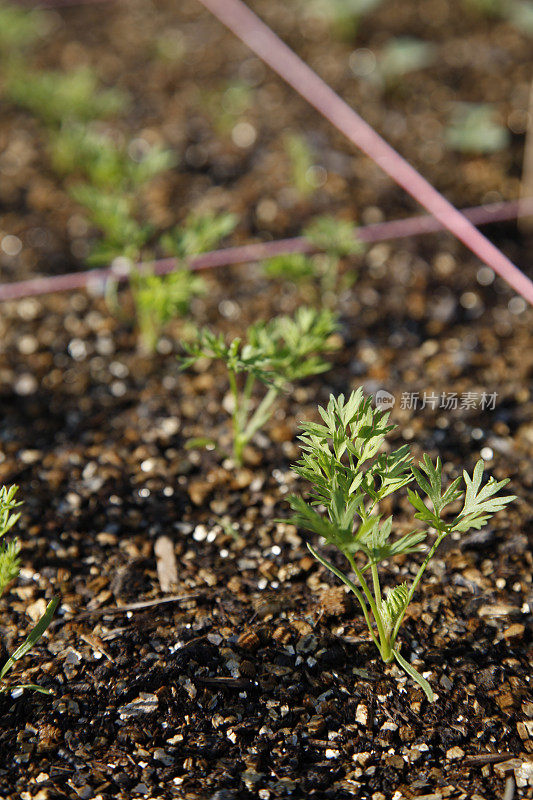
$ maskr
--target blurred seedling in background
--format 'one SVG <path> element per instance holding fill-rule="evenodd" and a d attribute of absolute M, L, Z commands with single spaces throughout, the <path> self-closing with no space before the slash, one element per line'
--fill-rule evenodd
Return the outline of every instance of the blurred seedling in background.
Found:
<path fill-rule="evenodd" d="M 403 78 L 410 73 L 427 68 L 436 61 L 437 53 L 435 46 L 430 43 L 411 37 L 391 38 L 377 54 L 365 48 L 355 50 L 351 55 L 349 61 L 352 72 L 357 78 L 363 78 L 388 90 L 392 90 L 401 87 Z"/>
<path fill-rule="evenodd" d="M 528 0 L 516 0 L 511 2 L 506 14 L 506 19 L 520 31 L 533 37 L 533 3 Z"/>
<path fill-rule="evenodd" d="M 510 0 L 463 0 L 462 3 L 466 11 L 471 12 L 478 16 L 493 20 L 504 18 L 513 4 Z"/>
<path fill-rule="evenodd" d="M 118 316 L 134 322 L 139 331 L 141 350 L 147 353 L 154 353 L 165 327 L 173 320 L 186 317 L 193 299 L 206 293 L 205 281 L 190 269 L 190 259 L 217 246 L 221 240 L 232 232 L 239 220 L 235 214 L 207 212 L 203 214 L 190 214 L 184 223 L 161 237 L 159 244 L 161 251 L 167 256 L 178 259 L 181 265 L 167 275 L 157 275 L 147 264 L 141 268 L 129 263 L 130 288 L 133 307 L 133 316 L 127 314 L 119 301 L 116 281 L 108 281 L 106 295 L 109 308 Z M 190 333 L 184 327 L 180 333 L 186 339 Z M 129 255 L 130 260 L 141 257 L 138 250 L 135 256 Z M 122 252 L 128 257 L 128 251 Z"/>
<path fill-rule="evenodd" d="M 321 252 L 312 256 L 300 253 L 282 254 L 263 261 L 263 268 L 266 275 L 271 278 L 288 280 L 300 286 L 306 291 L 313 286 L 315 302 L 326 307 L 335 307 L 342 292 L 351 286 L 356 278 L 356 273 L 352 270 L 348 273 L 342 274 L 340 269 L 342 257 L 364 253 L 365 245 L 357 239 L 356 228 L 352 223 L 329 216 L 322 216 L 314 219 L 303 231 L 303 235 Z"/>
<path fill-rule="evenodd" d="M 313 0 L 305 3 L 305 9 L 304 13 L 308 16 L 312 15 L 323 19 L 326 23 L 335 37 L 344 40 L 352 40 L 358 32 L 363 17 L 380 6 L 383 0 Z"/>
<path fill-rule="evenodd" d="M 195 341 L 184 343 L 184 348 L 189 355 L 181 361 L 184 369 L 202 359 L 221 360 L 227 368 L 232 402 L 233 442 L 233 454 L 236 464 L 242 465 L 245 448 L 272 415 L 277 397 L 294 381 L 326 371 L 331 365 L 322 356 L 336 347 L 333 336 L 337 328 L 336 317 L 328 310 L 318 310 L 306 307 L 300 307 L 294 317 L 280 316 L 266 322 L 255 323 L 248 328 L 245 339 L 237 338 L 227 345 L 222 334 L 216 334 L 206 328 L 199 329 Z M 253 395 L 257 380 L 267 388 L 259 403 L 255 405 Z"/>
<path fill-rule="evenodd" d="M 185 260 L 213 249 L 226 237 L 233 232 L 239 221 L 238 215 L 230 213 L 221 213 L 207 212 L 205 213 L 193 213 L 188 216 L 183 224 L 162 235 L 160 239 L 160 246 L 163 254 Z"/>
<path fill-rule="evenodd" d="M 0 593 L 0 597 L 9 585 L 19 574 L 20 564 L 18 556 L 20 547 L 17 539 L 7 543 L 2 539 L 13 527 L 20 517 L 20 513 L 16 509 L 23 504 L 16 500 L 17 485 L 0 487 L 0 540 Z M 22 644 L 15 651 L 0 669 L 0 693 L 5 692 L 19 691 L 28 688 L 46 694 L 50 692 L 35 684 L 22 684 L 8 685 L 4 683 L 5 677 L 17 661 L 23 657 L 34 645 L 42 635 L 50 623 L 59 600 L 55 599 L 48 604 L 44 614 Z"/>
<path fill-rule="evenodd" d="M 360 604 L 371 637 L 385 663 L 395 660 L 422 688 L 431 702 L 435 699 L 429 683 L 400 653 L 397 636 L 408 607 L 429 562 L 445 537 L 453 533 L 461 534 L 482 528 L 491 517 L 513 500 L 514 496 L 494 497 L 509 481 L 491 478 L 482 486 L 484 462 L 477 461 L 472 478 L 464 471 L 463 476 L 466 493 L 461 487 L 461 477 L 456 478 L 444 491 L 442 487 L 442 465 L 439 457 L 434 465 L 428 454 L 415 468 L 407 444 L 386 453 L 380 452 L 385 438 L 397 426 L 388 424 L 389 413 L 372 407 L 372 397 L 365 398 L 360 387 L 347 399 L 331 395 L 327 408 L 318 407 L 324 424 L 305 422 L 301 424 L 302 457 L 293 468 L 298 475 L 313 484 L 308 501 L 297 495 L 290 496 L 289 502 L 294 513 L 289 522 L 320 536 L 343 555 L 359 584 L 309 544 L 311 554 L 352 591 Z M 425 499 L 417 491 L 407 490 L 408 499 L 415 512 L 414 517 L 425 525 L 425 530 L 417 529 L 391 540 L 393 517 L 384 518 L 378 503 L 415 480 Z M 424 550 L 426 555 L 413 580 L 399 584 L 383 593 L 377 566 L 396 556 L 409 554 Z M 435 532 L 435 538 L 431 546 L 425 544 L 426 537 Z M 459 512 L 454 504 L 461 503 Z"/>
<path fill-rule="evenodd" d="M 181 62 L 187 53 L 187 49 L 186 38 L 183 32 L 178 28 L 172 28 L 162 32 L 153 43 L 153 54 L 163 61 L 170 62 Z"/>
<path fill-rule="evenodd" d="M 117 257 L 123 257 L 135 261 L 139 260 L 142 250 L 154 233 L 153 225 L 138 223 L 136 216 L 135 200 L 133 196 L 100 188 L 89 184 L 80 184 L 73 187 L 70 192 L 73 198 L 86 209 L 87 215 L 91 223 L 100 233 L 102 237 L 93 248 L 87 260 L 90 265 L 108 264 Z"/>
<path fill-rule="evenodd" d="M 320 283 L 320 294 L 322 305 L 333 307 L 337 304 L 340 294 L 352 285 L 356 278 L 356 274 L 353 269 L 346 273 L 341 273 L 341 259 L 348 257 L 362 254 L 365 250 L 365 245 L 358 239 L 355 226 L 349 221 L 338 219 L 332 216 L 322 216 L 314 218 L 303 231 L 303 236 L 321 252 L 313 257 Z"/>
<path fill-rule="evenodd" d="M 79 173 L 95 187 L 110 189 L 121 190 L 129 194 L 137 191 L 159 174 L 176 166 L 176 157 L 173 152 L 158 145 L 150 145 L 143 139 L 134 139 L 128 143 L 116 143 L 108 133 L 79 124 L 65 124 L 57 131 L 52 132 L 49 138 L 49 149 L 52 165 L 58 173 L 66 176 Z"/>
<path fill-rule="evenodd" d="M 497 122 L 495 118 L 495 110 L 490 104 L 455 103 L 452 110 L 451 121 L 445 132 L 445 141 L 448 148 L 467 154 L 490 154 L 506 148 L 510 142 L 510 135 L 508 129 Z"/>
<path fill-rule="evenodd" d="M 58 126 L 68 121 L 87 122 L 96 118 L 108 118 L 126 110 L 129 104 L 129 98 L 125 93 L 116 89 L 103 89 L 99 87 L 99 81 L 94 71 L 86 66 L 69 72 L 55 71 L 44 71 L 36 72 L 24 69 L 18 65 L 15 69 L 7 71 L 4 89 L 6 99 L 28 110 L 49 126 Z"/>
<path fill-rule="evenodd" d="M 207 92 L 202 92 L 199 98 L 199 104 L 203 112 L 207 113 L 216 133 L 221 136 L 230 136 L 236 126 L 253 106 L 254 100 L 254 88 L 244 81 L 232 81 L 223 85 L 220 89 Z"/>
<path fill-rule="evenodd" d="M 463 0 L 463 4 L 466 10 L 489 20 L 505 20 L 516 27 L 522 33 L 533 35 L 533 3 L 529 0 Z"/>
<path fill-rule="evenodd" d="M 0 59 L 4 64 L 4 68 L 13 60 L 18 60 L 30 47 L 34 47 L 38 42 L 46 37 L 55 27 L 53 15 L 45 11 L 35 9 L 31 10 L 20 6 L 0 3 Z"/>
<path fill-rule="evenodd" d="M 70 191 L 71 196 L 85 208 L 90 222 L 102 235 L 102 239 L 96 244 L 87 260 L 91 264 L 105 264 L 117 257 L 125 257 L 134 261 L 139 260 L 143 249 L 154 233 L 153 225 L 139 222 L 143 215 L 143 191 L 152 179 L 175 164 L 174 152 L 158 146 L 150 146 L 143 140 L 133 140 L 128 147 L 119 147 L 107 136 L 77 127 L 71 127 L 61 131 L 51 139 L 52 155 L 55 166 L 67 173 L 76 166 L 91 182 L 74 185 Z"/>
<path fill-rule="evenodd" d="M 315 262 L 311 256 L 301 253 L 285 253 L 270 258 L 263 261 L 262 265 L 264 272 L 269 278 L 287 281 L 289 281 L 299 286 L 306 286 L 311 284 L 317 279 L 317 270 Z"/>
<path fill-rule="evenodd" d="M 284 145 L 289 161 L 292 185 L 300 197 L 304 199 L 310 195 L 321 185 L 320 170 L 315 164 L 314 152 L 305 136 L 295 133 L 287 133 L 284 137 Z"/>
<path fill-rule="evenodd" d="M 205 293 L 205 284 L 202 278 L 187 269 L 177 269 L 166 275 L 156 275 L 149 268 L 141 269 L 133 268 L 130 274 L 130 288 L 134 306 L 136 323 L 139 330 L 141 349 L 148 354 L 156 352 L 158 343 L 166 325 L 173 320 L 185 316 L 189 311 L 192 300 Z"/>

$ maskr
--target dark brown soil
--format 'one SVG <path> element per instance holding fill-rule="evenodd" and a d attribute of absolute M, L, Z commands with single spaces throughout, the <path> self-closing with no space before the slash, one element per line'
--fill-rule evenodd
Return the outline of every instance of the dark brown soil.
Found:
<path fill-rule="evenodd" d="M 328 373 L 299 385 L 281 401 L 272 423 L 253 443 L 245 468 L 236 469 L 215 452 L 186 450 L 187 439 L 206 434 L 228 444 L 228 417 L 222 405 L 227 388 L 221 369 L 178 371 L 179 325 L 170 330 L 156 359 L 141 357 L 132 331 L 110 316 L 102 300 L 81 293 L 3 304 L 0 322 L 0 483 L 19 483 L 24 507 L 19 529 L 22 546 L 22 577 L 0 603 L 5 652 L 13 651 L 51 596 L 60 596 L 62 604 L 48 633 L 12 674 L 12 680 L 39 682 L 51 695 L 0 696 L 0 793 L 7 798 L 191 798 L 276 800 L 280 798 L 503 798 L 531 796 L 533 747 L 531 527 L 533 484 L 532 313 L 498 281 L 486 286 L 486 272 L 446 235 L 373 247 L 354 267 L 360 275 L 352 291 L 339 298 L 342 344 Z M 298 232 L 301 222 L 321 210 L 371 218 L 411 213 L 413 206 L 192 2 L 151 6 L 141 2 L 62 10 L 57 42 L 38 55 L 47 66 L 89 59 L 107 81 L 130 87 L 138 101 L 122 128 L 152 132 L 185 154 L 180 168 L 159 183 L 151 211 L 163 226 L 183 217 L 191 207 L 225 208 L 244 215 L 237 239 Z M 427 676 L 439 698 L 433 706 L 398 669 L 381 664 L 351 598 L 307 552 L 304 534 L 275 520 L 287 515 L 286 493 L 306 489 L 289 470 L 297 456 L 296 423 L 315 416 L 317 403 L 362 384 L 370 392 L 384 387 L 398 399 L 392 415 L 415 454 L 441 455 L 449 480 L 483 456 L 492 475 L 510 478 L 519 500 L 482 530 L 446 544 L 429 569 L 402 631 L 402 650 Z M 309 23 L 298 32 L 296 4 L 257 3 L 253 6 L 458 205 L 515 196 L 522 145 L 518 134 L 506 153 L 471 160 L 443 152 L 438 164 L 423 160 L 424 114 L 442 120 L 443 108 L 428 107 L 428 82 L 465 100 L 490 100 L 507 113 L 531 61 L 530 40 L 507 25 L 460 14 L 461 3 L 409 2 L 373 13 L 353 44 L 329 43 L 324 26 Z M 40 132 L 27 115 L 12 111 L 2 121 L 2 136 L 28 136 L 34 150 L 27 168 L 10 176 L 1 192 L 5 231 L 22 237 L 24 248 L 18 262 L 5 258 L 3 279 L 74 268 L 68 222 L 76 209 L 40 156 Z M 302 300 L 294 287 L 266 282 L 257 266 L 210 274 L 208 298 L 195 303 L 194 317 L 233 335 L 255 319 L 294 309 Z M 445 53 L 464 53 L 461 65 L 442 60 L 434 70 L 410 76 L 401 92 L 376 93 L 354 82 L 346 68 L 348 52 L 406 33 L 436 39 Z M 215 132 L 199 96 L 242 74 L 255 76 L 256 104 L 249 118 L 259 133 L 251 153 Z M 322 190 L 305 202 L 291 195 L 280 137 L 288 127 L 311 135 L 330 177 Z M 402 409 L 402 393 L 497 393 L 495 409 Z M 170 64 L 149 56 L 152 39 L 170 26 L 184 33 L 189 46 L 185 60 Z M 178 564 L 178 578 L 169 595 L 160 590 L 154 547 L 161 536 L 171 537 Z M 519 263 L 528 263 L 528 245 L 510 224 L 490 233 Z M 412 575 L 414 562 L 398 560 L 384 568 L 390 584 Z M 503 51 L 497 80 L 475 55 Z M 391 504 L 400 527 L 410 522 L 404 497 Z M 392 111 L 409 120 L 401 136 L 386 124 Z M 35 228 L 47 232 L 47 246 L 32 246 L 26 235 Z M 276 213 L 266 223 L 257 209 L 271 199 Z M 49 208 L 31 200 L 40 184 Z"/>

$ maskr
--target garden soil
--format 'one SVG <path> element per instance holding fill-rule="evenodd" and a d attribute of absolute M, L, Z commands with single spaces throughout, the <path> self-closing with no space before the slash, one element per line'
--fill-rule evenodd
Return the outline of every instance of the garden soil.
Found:
<path fill-rule="evenodd" d="M 0 482 L 20 485 L 21 576 L 0 601 L 3 661 L 42 614 L 47 600 L 58 596 L 62 603 L 46 635 L 10 674 L 10 682 L 37 682 L 51 694 L 1 695 L 0 796 L 7 798 L 182 798 L 204 800 L 320 798 L 493 800 L 529 797 L 533 791 L 533 692 L 531 687 L 533 426 L 531 311 L 447 234 L 377 245 L 342 266 L 357 275 L 354 286 L 337 298 L 341 321 L 330 372 L 297 384 L 281 397 L 272 421 L 253 441 L 240 469 L 224 453 L 231 445 L 227 381 L 222 369 L 204 362 L 184 373 L 178 362 L 186 323 L 171 325 L 154 358 L 140 354 L 132 325 L 111 315 L 103 298 L 84 292 L 3 303 L 0 318 Z M 170 145 L 180 154 L 179 166 L 153 183 L 146 214 L 161 228 L 181 221 L 192 208 L 235 211 L 242 217 L 234 242 L 294 235 L 311 216 L 325 212 L 369 222 L 415 214 L 416 206 L 314 114 L 192 0 L 179 4 L 138 1 L 54 10 L 55 35 L 35 56 L 41 67 L 96 66 L 103 81 L 129 90 L 136 102 L 114 130 Z M 532 61 L 531 40 L 507 22 L 480 18 L 467 3 L 406 2 L 371 12 L 347 42 L 330 37 L 325 23 L 295 4 L 258 2 L 251 5 L 457 206 L 517 196 L 525 129 L 523 119 Z M 392 444 L 410 442 L 415 456 L 440 455 L 448 481 L 483 457 L 495 478 L 509 477 L 518 500 L 481 530 L 445 542 L 427 570 L 401 632 L 402 653 L 426 675 L 438 698 L 434 704 L 396 667 L 382 665 L 353 599 L 306 549 L 306 534 L 284 522 L 288 494 L 308 488 L 289 469 L 299 455 L 297 427 L 334 393 L 347 393 L 361 384 L 368 393 L 383 389 L 394 397 Z M 27 113 L 6 108 L 0 133 L 11 159 L 0 190 L 4 229 L 25 244 L 17 258 L 2 255 L 3 281 L 82 268 L 90 230 L 46 159 L 42 129 Z M 208 293 L 193 304 L 194 321 L 236 336 L 252 321 L 294 311 L 313 291 L 266 279 L 259 264 L 208 273 Z M 485 156 L 465 156 L 445 150 L 440 137 L 453 99 L 491 102 L 514 131 L 508 150 Z M 390 37 L 409 34 L 436 42 L 438 63 L 385 88 L 355 77 L 349 66 L 352 51 L 377 51 Z M 293 187 L 282 137 L 288 129 L 308 136 L 324 185 L 304 198 Z M 531 240 L 509 223 L 486 231 L 521 268 L 530 264 Z M 249 84 L 254 101 L 234 120 L 221 101 L 229 80 Z M 392 586 L 416 574 L 417 556 L 383 565 L 384 582 Z M 413 522 L 403 493 L 384 504 L 404 533 Z M 187 441 L 215 437 L 218 448 L 188 449 Z M 255 135 L 246 147 L 234 127 L 244 121 Z"/>

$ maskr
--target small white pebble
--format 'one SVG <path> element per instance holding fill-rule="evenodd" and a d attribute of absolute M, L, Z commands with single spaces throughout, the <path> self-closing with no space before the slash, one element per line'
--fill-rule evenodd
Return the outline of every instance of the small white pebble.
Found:
<path fill-rule="evenodd" d="M 254 126 L 250 123 L 245 121 L 240 121 L 234 127 L 231 136 L 235 145 L 241 148 L 247 148 L 253 145 L 257 137 L 257 132 Z"/>
<path fill-rule="evenodd" d="M 527 304 L 523 297 L 512 297 L 508 304 L 508 308 L 511 313 L 515 315 L 521 314 L 527 309 Z"/>
<path fill-rule="evenodd" d="M 1 244 L 1 248 L 4 253 L 9 256 L 16 256 L 21 252 L 22 248 L 22 242 L 17 236 L 8 234 L 10 235 L 3 236 Z"/>

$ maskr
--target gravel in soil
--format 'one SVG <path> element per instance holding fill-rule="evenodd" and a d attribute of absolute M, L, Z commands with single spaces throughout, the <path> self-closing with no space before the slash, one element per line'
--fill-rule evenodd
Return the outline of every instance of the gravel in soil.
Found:
<path fill-rule="evenodd" d="M 375 247 L 361 266 L 356 290 L 342 298 L 342 344 L 330 372 L 298 386 L 282 400 L 269 428 L 256 437 L 240 470 L 214 451 L 186 451 L 187 439 L 213 431 L 228 446 L 224 375 L 215 368 L 180 373 L 174 351 L 150 360 L 138 355 L 133 331 L 109 317 L 101 300 L 78 294 L 5 304 L 2 320 L 2 405 L 0 481 L 19 483 L 25 504 L 21 526 L 23 568 L 20 582 L 0 601 L 6 651 L 11 651 L 51 596 L 61 596 L 62 608 L 48 633 L 12 677 L 51 688 L 52 696 L 3 697 L 0 784 L 6 797 L 285 797 L 500 797 L 509 774 L 525 797 L 531 777 L 533 698 L 531 690 L 531 492 L 533 483 L 530 379 L 532 355 L 529 311 L 514 315 L 491 286 L 475 291 L 485 312 L 475 318 L 454 297 L 464 273 L 458 267 L 440 279 L 421 256 L 403 247 L 387 250 L 387 262 L 405 266 L 380 275 Z M 499 478 L 509 475 L 520 500 L 484 530 L 448 544 L 432 564 L 410 610 L 402 636 L 402 650 L 429 679 L 439 698 L 432 707 L 398 668 L 381 664 L 351 598 L 308 554 L 303 536 L 292 526 L 274 521 L 287 514 L 286 494 L 300 486 L 289 468 L 297 456 L 297 420 L 313 417 L 330 392 L 348 391 L 361 383 L 370 391 L 382 386 L 399 399 L 403 392 L 497 392 L 496 410 L 394 409 L 394 417 L 415 452 L 440 453 L 450 480 L 483 452 L 489 469 Z M 265 282 L 252 267 L 211 275 L 209 295 L 195 309 L 199 321 L 216 322 L 230 336 L 255 319 L 298 304 L 298 294 Z M 167 595 L 161 591 L 157 553 L 162 537 L 170 537 L 178 570 Z M 399 559 L 385 568 L 386 579 L 393 584 L 413 574 L 415 564 Z M 402 498 L 391 504 L 401 530 L 410 523 Z M 454 309 L 443 321 L 436 299 L 441 294 Z M 163 350 L 178 350 L 178 331 L 164 340 Z"/>

